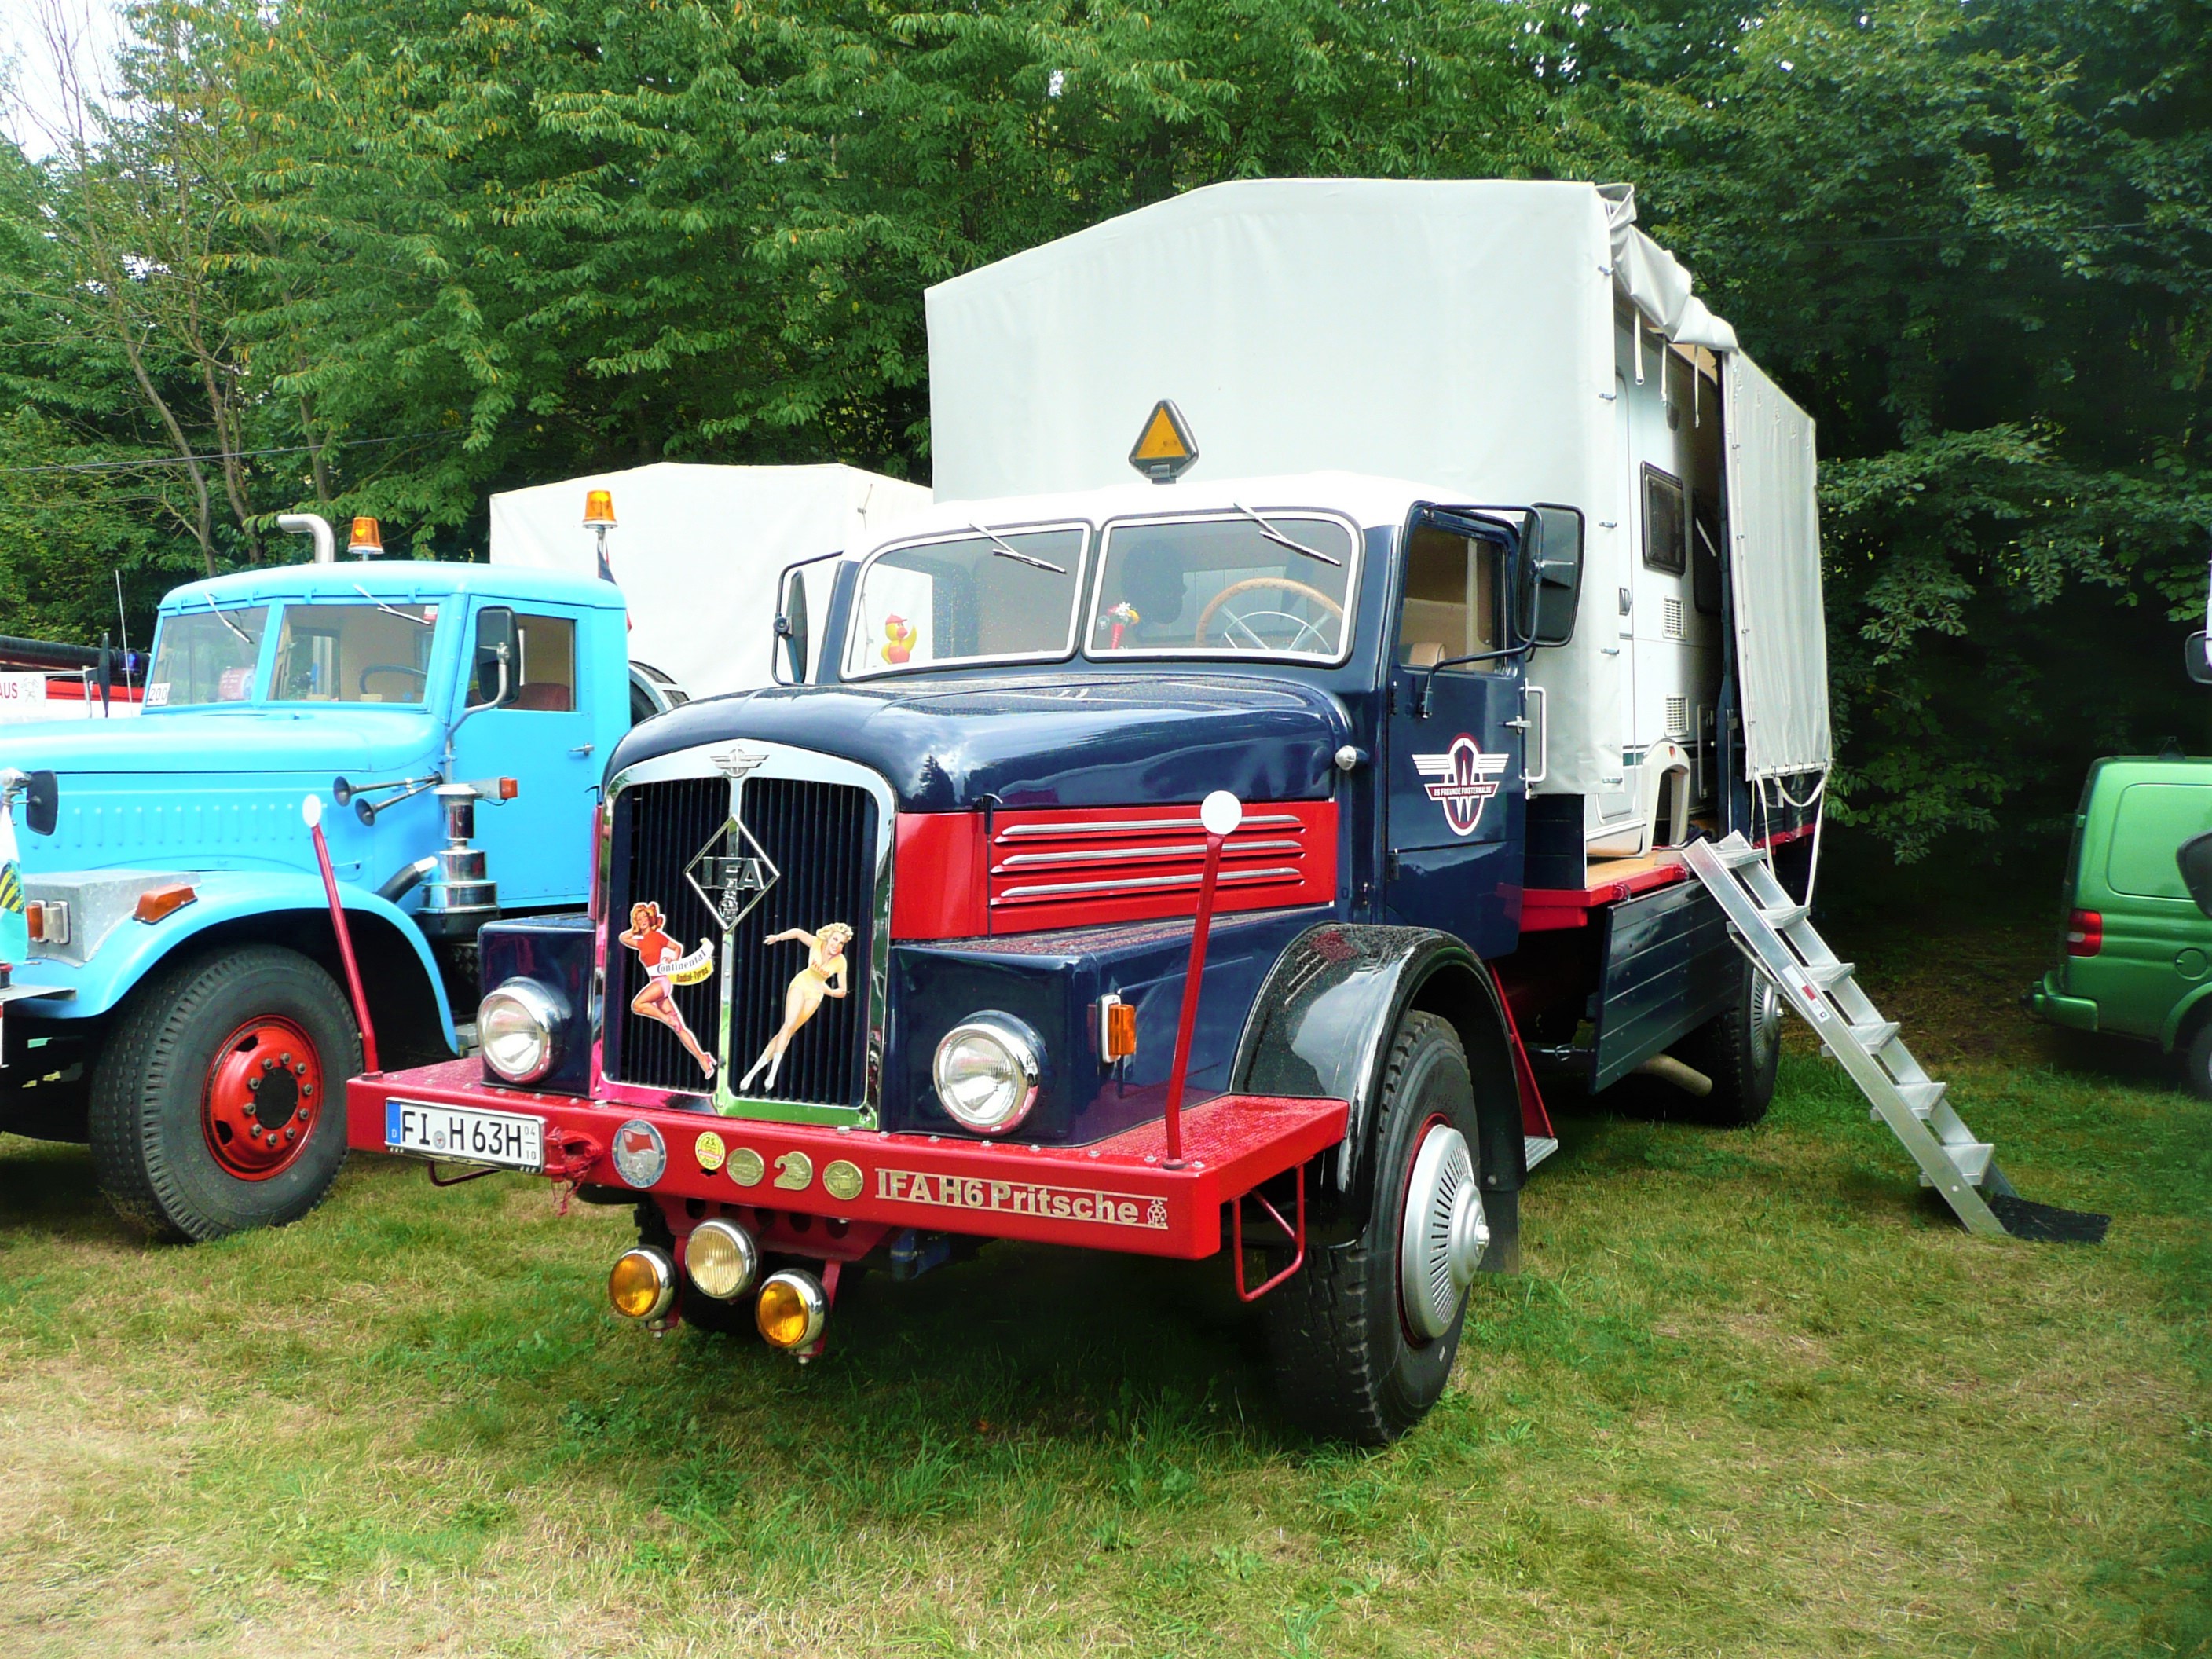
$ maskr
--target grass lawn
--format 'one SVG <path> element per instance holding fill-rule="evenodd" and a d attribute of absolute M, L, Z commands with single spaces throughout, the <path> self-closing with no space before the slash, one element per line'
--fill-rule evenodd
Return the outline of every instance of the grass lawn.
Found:
<path fill-rule="evenodd" d="M 1768 1122 L 1734 1133 L 1583 1111 L 1525 1197 L 1527 1274 L 1479 1285 L 1453 1391 L 1422 1430 L 1380 1455 L 1314 1447 L 1283 1427 L 1270 1406 L 1257 1325 L 1225 1290 L 1225 1271 L 1005 1246 L 908 1286 L 866 1279 L 833 1319 L 830 1357 L 803 1370 L 750 1340 L 646 1337 L 604 1311 L 603 1271 L 628 1237 L 626 1212 L 556 1212 L 544 1183 L 506 1176 L 436 1193 L 413 1165 L 357 1160 L 326 1206 L 299 1226 L 190 1249 L 144 1248 L 99 1202 L 82 1149 L 0 1142 L 0 1653 L 387 1654 L 1201 1653 L 1206 1655 L 2141 1654 L 2212 1652 L 2212 1109 L 2109 1051 L 2056 1048 L 2011 1007 L 2049 929 L 1965 941 L 1850 940 L 1919 1046 L 2028 1196 L 2113 1212 L 2110 1241 L 2096 1249 L 1970 1241 L 1918 1196 L 1910 1164 L 1831 1065 L 1795 1051 Z"/>

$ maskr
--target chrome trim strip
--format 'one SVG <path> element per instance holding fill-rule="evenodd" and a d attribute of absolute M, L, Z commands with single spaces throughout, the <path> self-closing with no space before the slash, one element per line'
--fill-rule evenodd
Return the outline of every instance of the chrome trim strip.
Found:
<path fill-rule="evenodd" d="M 1146 859 L 1202 857 L 1206 851 L 1205 844 L 1176 843 L 1163 846 L 1139 848 L 1102 848 L 1047 853 L 1023 853 L 1006 855 L 992 869 L 994 874 L 1025 867 Z M 1246 842 L 1224 842 L 1224 853 L 1254 854 L 1302 850 L 1303 842 L 1291 838 Z"/>
<path fill-rule="evenodd" d="M 1187 818 L 1129 820 L 1116 822 L 1085 821 L 1063 823 L 1026 823 L 1009 826 L 998 831 L 994 838 L 998 842 L 1048 836 L 1151 832 L 1166 830 L 1200 830 L 1200 820 L 1194 816 Z M 1303 825 L 1303 820 L 1292 814 L 1249 815 L 1241 821 L 1240 830 Z"/>
<path fill-rule="evenodd" d="M 893 853 L 897 815 L 896 800 L 886 779 L 854 762 L 794 746 L 758 740 L 723 738 L 634 764 L 608 782 L 605 819 L 611 826 L 616 803 L 623 791 L 644 783 L 720 776 L 730 781 L 732 813 L 737 813 L 744 781 L 755 777 L 791 779 L 860 787 L 871 794 L 878 807 L 863 1102 L 848 1108 L 729 1094 L 729 1034 L 733 984 L 726 936 L 723 946 L 720 1018 L 714 1048 L 719 1065 L 711 1099 L 720 1114 L 743 1118 L 750 1114 L 767 1120 L 842 1123 L 872 1128 L 878 1122 L 886 1028 Z M 604 838 L 599 912 L 594 915 L 596 951 L 600 957 L 602 1019 L 606 1018 L 605 988 L 605 902 L 611 886 L 611 836 Z M 639 1089 L 641 1085 L 605 1079 L 595 1051 L 594 1081 L 615 1089 Z M 733 751 L 742 751 L 750 765 L 731 763 Z"/>
<path fill-rule="evenodd" d="M 1099 881 L 1042 884 L 1010 888 L 991 899 L 993 905 L 1021 898 L 1156 890 L 1176 886 L 1196 886 L 1203 880 L 1200 872 L 1147 878 L 1127 878 Z M 1220 884 L 1299 879 L 1302 872 L 1294 867 L 1278 867 L 1255 871 L 1220 871 L 1217 878 Z"/>

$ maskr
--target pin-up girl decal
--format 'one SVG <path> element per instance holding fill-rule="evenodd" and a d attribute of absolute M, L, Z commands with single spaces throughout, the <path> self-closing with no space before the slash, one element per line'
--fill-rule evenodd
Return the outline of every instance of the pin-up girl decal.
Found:
<path fill-rule="evenodd" d="M 813 934 L 796 927 L 767 937 L 764 945 L 794 940 L 805 942 L 809 948 L 808 964 L 791 980 L 786 995 L 784 1023 L 738 1085 L 739 1093 L 750 1089 L 756 1075 L 767 1069 L 763 1088 L 772 1091 L 781 1059 L 794 1035 L 815 1015 L 825 997 L 842 1000 L 848 995 L 846 946 L 854 938 L 853 929 L 843 923 L 831 923 Z"/>
<path fill-rule="evenodd" d="M 647 980 L 629 1005 L 632 1011 L 672 1030 L 711 1080 L 717 1065 L 692 1035 L 673 997 L 672 987 L 701 982 L 713 972 L 712 946 L 707 940 L 688 957 L 664 930 L 665 918 L 659 906 L 648 901 L 633 905 L 629 929 L 619 935 L 620 943 L 636 951 Z"/>

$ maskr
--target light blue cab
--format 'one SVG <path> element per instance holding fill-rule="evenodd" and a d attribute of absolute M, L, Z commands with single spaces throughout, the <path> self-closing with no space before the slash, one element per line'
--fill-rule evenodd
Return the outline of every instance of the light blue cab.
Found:
<path fill-rule="evenodd" d="M 605 758 L 636 716 L 666 703 L 628 664 L 625 604 L 611 583 L 501 567 L 397 562 L 296 566 L 188 584 L 163 601 L 140 719 L 33 725 L 0 730 L 0 769 L 20 773 L 15 815 L 33 939 L 0 1005 L 0 1129 L 92 1143 L 100 1183 L 123 1212 L 160 1233 L 197 1238 L 296 1218 L 321 1197 L 344 1153 L 343 1085 L 362 1054 L 302 800 L 316 795 L 385 1062 L 454 1053 L 454 999 L 473 997 L 475 930 L 494 916 L 581 908 L 590 896 L 590 826 Z"/>

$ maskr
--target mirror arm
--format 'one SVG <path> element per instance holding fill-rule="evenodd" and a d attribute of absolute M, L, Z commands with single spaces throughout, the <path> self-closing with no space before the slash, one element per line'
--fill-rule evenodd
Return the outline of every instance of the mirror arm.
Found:
<path fill-rule="evenodd" d="M 454 736 L 470 717 L 483 709 L 500 706 L 507 702 L 510 690 L 507 646 L 502 641 L 495 650 L 499 672 L 496 694 L 489 702 L 466 705 L 459 717 L 453 721 L 447 732 L 444 754 L 445 769 L 450 775 L 454 760 Z"/>

